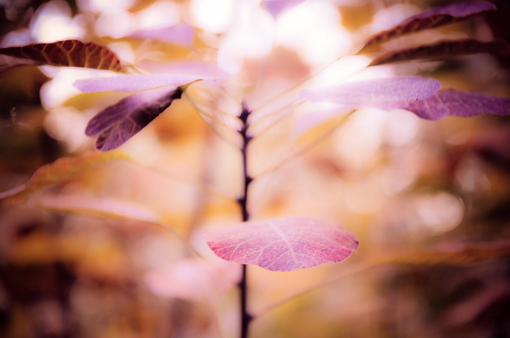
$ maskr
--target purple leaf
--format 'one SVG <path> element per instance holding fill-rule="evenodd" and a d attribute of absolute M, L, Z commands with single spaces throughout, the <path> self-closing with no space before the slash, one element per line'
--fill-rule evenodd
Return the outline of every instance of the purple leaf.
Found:
<path fill-rule="evenodd" d="M 74 81 L 73 86 L 82 91 L 87 92 L 96 92 L 109 91 L 126 92 L 137 91 L 166 86 L 175 86 L 173 87 L 184 85 L 199 79 L 213 79 L 213 77 L 206 78 L 205 76 L 200 77 L 196 75 L 178 74 L 147 74 L 145 75 L 136 74 L 124 75 L 109 77 L 101 77 Z"/>
<path fill-rule="evenodd" d="M 192 27 L 186 24 L 180 24 L 175 26 L 169 27 L 153 27 L 140 30 L 137 31 L 131 35 L 132 38 L 143 39 L 151 39 L 158 40 L 163 42 L 182 45 L 190 48 L 192 41 L 194 32 Z"/>
<path fill-rule="evenodd" d="M 311 267 L 330 262 L 341 262 L 350 256 L 352 252 L 357 250 L 358 242 L 353 234 L 349 233 L 341 227 L 329 225 L 319 221 L 306 218 L 296 217 L 276 219 L 260 222 L 247 222 L 218 231 L 206 233 L 206 241 L 215 254 L 223 259 L 243 264 L 254 264 L 266 269 L 274 271 L 289 271 Z"/>
<path fill-rule="evenodd" d="M 403 109 L 408 110 L 425 119 L 432 120 L 437 120 L 447 116 L 469 117 L 482 114 L 505 115 L 510 115 L 510 98 L 503 98 L 490 95 L 463 92 L 459 92 L 454 90 L 443 90 L 438 92 L 434 95 L 426 99 L 412 102 L 389 102 L 373 105 L 379 108 L 390 110 L 391 109 Z"/>
<path fill-rule="evenodd" d="M 471 39 L 465 39 L 467 40 L 453 41 L 442 41 L 435 44 L 406 49 L 387 53 L 374 59 L 369 66 L 379 65 L 403 61 L 431 58 L 435 59 L 455 56 L 482 53 L 492 53 L 505 54 L 510 51 L 510 46 L 505 40 L 499 40 L 484 42 Z"/>
<path fill-rule="evenodd" d="M 432 95 L 438 91 L 440 87 L 440 83 L 436 80 L 423 78 L 415 76 L 401 76 L 386 79 L 382 79 L 345 83 L 335 87 L 312 91 L 302 91 L 299 95 L 300 98 L 310 100 L 316 102 L 322 101 L 333 102 L 353 107 L 359 107 L 374 102 L 401 101 L 407 101 L 424 99 Z"/>
<path fill-rule="evenodd" d="M 141 130 L 170 106 L 173 101 L 180 98 L 182 94 L 181 88 L 171 88 L 164 88 L 155 89 L 130 96 L 107 108 L 97 114 L 88 122 L 85 133 L 89 136 L 98 136 L 96 143 L 96 148 L 102 151 L 108 151 L 119 147 Z"/>
<path fill-rule="evenodd" d="M 496 10 L 496 6 L 491 3 L 482 1 L 480 2 L 469 2 L 453 4 L 449 6 L 433 9 L 411 17 L 388 30 L 379 33 L 369 38 L 360 52 L 366 51 L 370 47 L 404 35 L 421 31 L 460 21 L 465 20 L 475 15 L 488 11 Z"/>

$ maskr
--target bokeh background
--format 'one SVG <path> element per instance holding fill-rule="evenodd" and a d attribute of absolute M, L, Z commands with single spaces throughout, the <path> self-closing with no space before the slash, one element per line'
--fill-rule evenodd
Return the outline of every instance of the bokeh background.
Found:
<path fill-rule="evenodd" d="M 158 1 L 130 0 L 93 0 L 61 1 L 0 0 L 0 32 L 3 46 L 72 39 L 98 42 L 114 50 L 123 61 L 146 72 L 171 72 L 187 63 L 206 61 L 217 65 L 227 78 L 221 88 L 198 85 L 190 94 L 191 99 L 181 99 L 120 149 L 135 161 L 115 161 L 89 169 L 38 193 L 24 203 L 0 203 L 0 337 L 237 337 L 238 323 L 236 282 L 240 267 L 215 258 L 200 238 L 203 232 L 239 223 L 240 213 L 235 200 L 241 192 L 241 160 L 232 118 L 243 100 L 254 108 L 308 76 L 343 58 L 311 81 L 316 85 L 334 83 L 356 70 L 363 79 L 415 73 L 439 79 L 444 87 L 509 97 L 510 91 L 508 77 L 509 60 L 482 54 L 436 62 L 408 63 L 365 70 L 366 58 L 351 56 L 369 35 L 388 28 L 409 16 L 450 1 L 334 0 L 286 1 L 295 7 L 285 9 L 275 18 L 267 10 L 279 2 L 222 0 Z M 250 209 L 255 220 L 286 216 L 304 216 L 343 226 L 357 235 L 361 250 L 346 261 L 283 274 L 249 267 L 249 305 L 255 312 L 336 275 L 346 275 L 269 311 L 251 323 L 251 337 L 510 337 L 510 258 L 472 265 L 437 264 L 423 256 L 414 264 L 388 264 L 356 271 L 367 258 L 424 250 L 454 250 L 473 243 L 508 247 L 510 232 L 510 120 L 504 117 L 446 118 L 440 121 L 425 121 L 408 112 L 362 109 L 348 116 L 333 106 L 305 104 L 282 109 L 291 101 L 284 94 L 258 112 L 254 129 L 258 135 L 250 147 L 250 172 L 257 178 L 250 193 Z M 17 67 L 0 72 L 0 192 L 25 184 L 37 168 L 61 158 L 93 151 L 93 140 L 84 135 L 85 124 L 95 113 L 126 95 L 115 93 L 84 94 L 71 86 L 75 79 L 97 76 L 97 71 L 48 67 Z M 480 39 L 510 38 L 510 2 L 495 0 L 499 12 L 392 42 L 387 48 L 468 36 Z M 189 36 L 177 42 L 165 29 L 179 25 L 188 28 Z M 153 217 L 163 221 L 160 227 L 137 220 Z"/>

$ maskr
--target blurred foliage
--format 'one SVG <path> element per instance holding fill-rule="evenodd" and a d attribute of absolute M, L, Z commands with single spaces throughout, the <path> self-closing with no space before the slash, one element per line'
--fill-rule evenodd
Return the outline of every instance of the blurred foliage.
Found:
<path fill-rule="evenodd" d="M 334 224 L 341 224 L 357 235 L 361 244 L 359 253 L 345 263 L 286 273 L 273 273 L 253 267 L 250 277 L 250 306 L 256 310 L 301 291 L 362 262 L 396 252 L 417 253 L 424 263 L 380 265 L 345 277 L 264 314 L 252 324 L 252 337 L 510 337 L 510 264 L 508 253 L 495 255 L 498 259 L 460 266 L 455 262 L 429 263 L 426 250 L 505 241 L 510 239 L 510 119 L 483 115 L 472 119 L 449 118 L 434 122 L 420 120 L 400 112 L 384 113 L 362 110 L 342 120 L 333 134 L 308 152 L 261 178 L 253 188 L 253 214 L 260 219 L 284 215 L 316 217 Z M 174 269 L 181 260 L 196 256 L 182 240 L 186 239 L 222 273 L 211 278 L 235 283 L 237 267 L 213 260 L 200 238 L 201 231 L 239 222 L 239 213 L 235 201 L 241 183 L 240 158 L 236 150 L 217 138 L 187 100 L 180 100 L 122 149 L 141 164 L 111 162 L 64 177 L 21 205 L 0 201 L 0 336 L 9 338 L 56 337 L 203 337 L 235 337 L 237 314 L 237 293 L 216 280 L 201 287 L 211 292 L 190 297 L 175 288 L 186 284 L 185 276 L 195 276 L 191 271 Z M 0 188 L 2 192 L 25 184 L 37 169 L 64 156 L 78 157 L 93 148 L 93 141 L 81 134 L 87 120 L 96 112 L 120 98 L 121 94 L 77 94 L 46 110 L 41 105 L 40 91 L 49 74 L 34 67 L 19 67 L 0 73 Z M 497 59 L 484 55 L 457 59 L 433 66 L 423 65 L 397 66 L 395 74 L 416 71 L 439 78 L 443 86 L 508 96 L 508 59 Z M 296 120 L 289 116 L 254 142 L 250 156 L 253 172 L 260 172 L 296 149 L 288 145 Z M 293 82 L 311 70 L 297 52 L 278 47 L 268 68 L 280 77 L 269 78 L 257 89 L 265 95 L 273 93 L 272 83 Z M 343 26 L 352 33 L 370 22 L 377 13 L 401 2 L 375 1 L 356 6 L 339 6 Z M 0 2 L 5 10 L 0 21 L 2 35 L 27 26 L 32 12 L 47 1 L 12 1 Z M 491 14 L 486 23 L 462 24 L 462 29 L 475 36 L 492 32 L 497 37 L 510 39 L 508 2 L 496 1 L 499 11 Z M 146 48 L 148 54 L 156 53 L 158 60 L 176 60 L 191 52 L 183 46 L 121 38 L 133 50 Z M 297 144 L 304 144 L 332 126 L 326 122 L 302 136 Z M 85 37 L 98 43 L 120 42 L 111 37 L 94 35 L 91 23 Z M 162 286 L 149 283 L 147 275 L 169 276 L 175 279 Z M 74 201 L 87 210 L 80 215 L 66 213 Z M 444 5 L 446 1 L 415 1 L 421 7 Z M 140 1 L 129 10 L 136 13 L 153 1 Z M 246 65 L 250 77 L 258 77 L 257 63 Z M 165 227 L 154 227 L 147 215 L 156 215 Z M 200 52 L 206 43 L 196 36 L 195 49 Z M 101 211 L 109 203 L 119 209 L 109 214 Z M 74 15 L 80 13 L 75 1 L 67 1 Z M 135 210 L 140 217 L 126 217 L 126 210 Z M 214 36 L 200 36 L 205 40 L 214 45 Z"/>

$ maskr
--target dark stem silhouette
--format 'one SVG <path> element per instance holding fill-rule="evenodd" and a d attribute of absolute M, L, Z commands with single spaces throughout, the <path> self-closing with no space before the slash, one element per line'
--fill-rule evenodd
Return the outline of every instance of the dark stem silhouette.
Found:
<path fill-rule="evenodd" d="M 248 173 L 248 166 L 247 155 L 248 145 L 252 138 L 247 133 L 249 126 L 248 118 L 251 112 L 243 102 L 242 111 L 238 117 L 242 124 L 241 129 L 238 131 L 242 138 L 242 144 L 241 149 L 243 172 L 243 191 L 242 195 L 238 200 L 241 210 L 243 223 L 244 222 L 248 221 L 250 217 L 247 205 L 248 199 L 248 192 L 249 186 L 252 180 Z M 241 330 L 240 337 L 243 338 L 248 338 L 248 329 L 252 318 L 247 309 L 247 266 L 242 264 L 242 276 L 238 285 L 240 293 Z"/>

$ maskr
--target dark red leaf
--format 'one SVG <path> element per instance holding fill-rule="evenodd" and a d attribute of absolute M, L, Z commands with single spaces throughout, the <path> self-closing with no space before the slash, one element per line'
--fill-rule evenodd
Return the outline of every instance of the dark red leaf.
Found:
<path fill-rule="evenodd" d="M 378 103 L 371 105 L 384 109 L 403 109 L 408 110 L 425 119 L 432 120 L 437 120 L 447 116 L 451 116 L 468 117 L 483 114 L 506 115 L 510 115 L 510 98 L 503 98 L 490 95 L 455 91 L 456 90 L 443 90 L 430 97 L 423 100 L 403 102 L 390 102 Z"/>
<path fill-rule="evenodd" d="M 462 55 L 482 53 L 508 53 L 510 50 L 510 46 L 505 40 L 497 40 L 488 42 L 484 42 L 471 39 L 465 39 L 467 40 L 455 41 L 442 41 L 435 44 L 406 49 L 387 53 L 373 60 L 369 66 L 379 65 L 403 61 L 432 58 L 436 59 Z"/>
<path fill-rule="evenodd" d="M 311 267 L 330 262 L 341 262 L 350 256 L 352 252 L 357 250 L 358 242 L 354 235 L 348 232 L 341 227 L 329 225 L 314 219 L 296 217 L 276 219 L 259 222 L 247 222 L 218 231 L 206 233 L 206 241 L 215 254 L 223 259 L 243 264 L 254 264 L 266 269 L 274 271 L 289 271 Z"/>
<path fill-rule="evenodd" d="M 107 151 L 117 148 L 123 144 L 146 126 L 170 106 L 173 101 L 181 97 L 182 91 L 180 88 L 170 88 L 166 87 L 146 91 L 130 96 L 107 108 L 97 114 L 88 122 L 85 133 L 89 136 L 98 136 L 96 143 L 96 148 L 102 151 Z"/>
<path fill-rule="evenodd" d="M 369 38 L 360 52 L 366 51 L 370 47 L 410 33 L 415 33 L 420 31 L 437 27 L 465 20 L 475 15 L 496 9 L 494 4 L 482 1 L 480 2 L 470 2 L 453 4 L 449 6 L 433 9 L 411 17 L 390 29 L 379 33 Z"/>
<path fill-rule="evenodd" d="M 122 67 L 119 59 L 116 54 L 106 47 L 91 42 L 85 43 L 78 40 L 65 40 L 52 43 L 41 43 L 15 47 L 0 48 L 0 54 L 33 61 L 37 65 L 44 65 L 91 68 L 105 70 L 121 71 Z"/>

